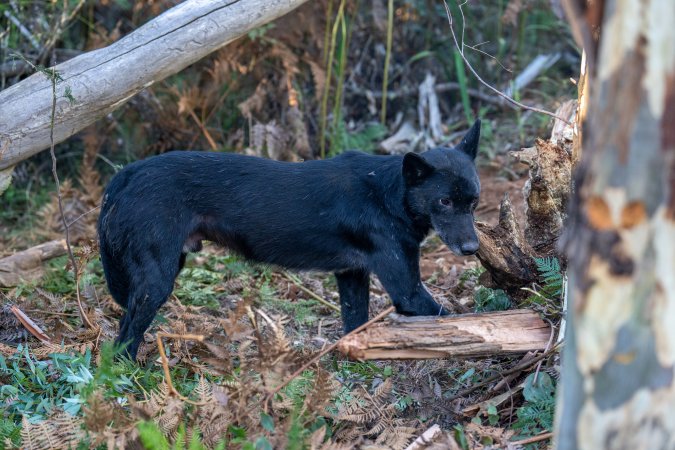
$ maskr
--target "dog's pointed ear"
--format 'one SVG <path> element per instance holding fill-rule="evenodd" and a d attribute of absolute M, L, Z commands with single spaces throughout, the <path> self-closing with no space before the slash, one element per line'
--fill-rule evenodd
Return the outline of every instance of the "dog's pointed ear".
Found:
<path fill-rule="evenodd" d="M 430 175 L 435 169 L 419 155 L 411 152 L 404 155 L 402 171 L 404 179 L 407 185 L 411 186 L 417 184 Z"/>
<path fill-rule="evenodd" d="M 456 148 L 469 156 L 473 159 L 477 156 L 478 144 L 480 136 L 480 132 L 481 122 L 478 118 L 473 125 Z"/>

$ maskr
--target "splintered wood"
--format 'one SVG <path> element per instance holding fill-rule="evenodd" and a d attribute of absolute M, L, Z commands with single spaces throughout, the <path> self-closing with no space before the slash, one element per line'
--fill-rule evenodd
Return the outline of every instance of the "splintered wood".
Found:
<path fill-rule="evenodd" d="M 20 283 L 36 280 L 43 275 L 42 265 L 44 261 L 66 254 L 66 244 L 65 240 L 55 240 L 47 242 L 0 259 L 0 287 L 11 287 L 16 286 Z"/>
<path fill-rule="evenodd" d="M 374 324 L 361 332 L 346 336 L 339 343 L 337 347 L 340 352 L 354 359 L 360 360 L 379 359 L 404 359 L 463 358 L 493 356 L 544 350 L 550 344 L 551 332 L 550 326 L 533 311 L 524 309 L 519 310 L 437 317 L 396 317 L 386 321 Z"/>
<path fill-rule="evenodd" d="M 477 256 L 486 271 L 481 277 L 481 284 L 488 287 L 503 289 L 513 298 L 521 298 L 527 294 L 522 288 L 540 280 L 534 257 L 562 256 L 557 253 L 558 241 L 567 212 L 567 206 L 571 188 L 571 177 L 573 166 L 574 129 L 569 124 L 556 120 L 551 137 L 548 141 L 538 139 L 533 147 L 510 153 L 512 157 L 529 167 L 529 178 L 524 187 L 523 192 L 526 202 L 526 223 L 522 224 L 518 223 L 509 198 L 505 197 L 502 201 L 500 207 L 499 223 L 494 226 L 477 222 L 476 227 L 480 245 Z M 574 120 L 577 104 L 576 100 L 564 103 L 555 114 L 563 116 L 570 121 Z"/>

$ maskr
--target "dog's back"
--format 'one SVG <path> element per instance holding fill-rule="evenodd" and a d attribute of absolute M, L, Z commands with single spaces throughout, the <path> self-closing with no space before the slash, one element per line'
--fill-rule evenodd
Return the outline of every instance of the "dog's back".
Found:
<path fill-rule="evenodd" d="M 286 163 L 232 154 L 196 152 L 172 152 L 130 165 L 114 177 L 105 193 L 99 224 L 103 259 L 112 254 L 154 252 L 153 248 L 171 246 L 172 253 L 180 254 L 185 243 L 206 239 L 229 247 L 255 261 L 293 268 L 332 271 L 359 265 L 359 252 L 341 253 L 348 247 L 369 251 L 374 244 L 369 237 L 385 215 L 403 213 L 400 208 L 403 187 L 399 175 L 401 158 L 350 153 L 325 161 L 311 161 L 300 163 Z"/>

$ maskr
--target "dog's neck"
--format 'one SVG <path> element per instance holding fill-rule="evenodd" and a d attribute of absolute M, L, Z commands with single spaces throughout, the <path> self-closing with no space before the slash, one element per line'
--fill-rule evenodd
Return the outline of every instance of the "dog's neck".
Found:
<path fill-rule="evenodd" d="M 385 164 L 380 163 L 372 173 L 376 173 L 379 178 L 377 183 L 370 183 L 371 188 L 381 200 L 390 214 L 396 218 L 412 231 L 415 238 L 420 242 L 427 236 L 431 229 L 430 217 L 418 213 L 411 208 L 409 200 L 406 194 L 407 190 L 405 184 L 402 173 L 402 157 L 398 156 L 390 156 Z M 401 205 L 403 205 L 404 214 L 401 214 Z M 382 183 L 382 179 L 387 180 L 387 182 Z"/>

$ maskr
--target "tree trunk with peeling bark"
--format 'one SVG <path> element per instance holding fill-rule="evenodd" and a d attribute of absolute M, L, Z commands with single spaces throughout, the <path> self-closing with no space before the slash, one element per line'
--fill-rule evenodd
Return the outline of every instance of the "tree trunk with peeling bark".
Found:
<path fill-rule="evenodd" d="M 291 11 L 308 0 L 188 0 L 172 8 L 110 46 L 83 54 L 53 67 L 61 78 L 56 87 L 56 103 L 53 134 L 55 143 L 60 142 L 116 109 L 142 90 L 175 73 L 250 31 Z M 37 73 L 0 93 L 0 190 L 15 163 L 49 147 L 52 109 L 52 83 L 44 73 Z"/>
<path fill-rule="evenodd" d="M 556 449 L 561 450 L 637 449 L 662 450 L 675 449 L 675 206 L 675 27 L 675 2 L 655 0 L 607 0 L 591 7 L 605 11 L 598 44 L 597 60 L 589 62 L 588 114 L 584 123 L 581 162 L 575 176 L 576 188 L 570 211 L 570 223 L 565 239 L 569 263 L 569 321 L 563 361 L 562 388 L 558 400 Z M 574 29 L 593 28 L 582 15 L 570 17 Z M 585 3 L 572 1 L 572 10 Z"/>

